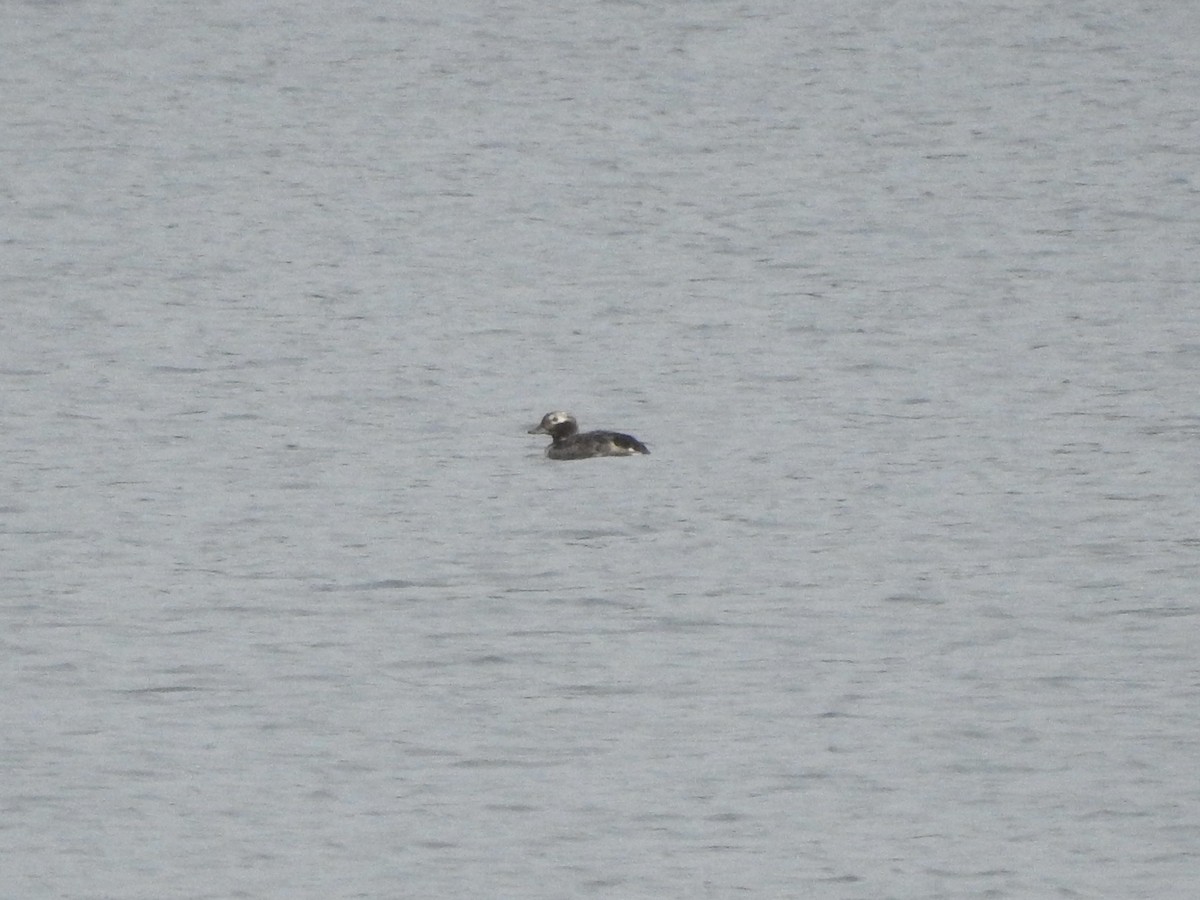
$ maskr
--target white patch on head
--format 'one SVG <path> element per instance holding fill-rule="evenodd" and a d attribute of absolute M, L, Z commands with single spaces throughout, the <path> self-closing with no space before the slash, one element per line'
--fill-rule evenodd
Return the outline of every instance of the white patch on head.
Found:
<path fill-rule="evenodd" d="M 547 426 L 553 426 L 570 421 L 574 421 L 574 417 L 568 413 L 560 411 L 555 411 L 547 414 L 543 419 L 542 425 Z"/>

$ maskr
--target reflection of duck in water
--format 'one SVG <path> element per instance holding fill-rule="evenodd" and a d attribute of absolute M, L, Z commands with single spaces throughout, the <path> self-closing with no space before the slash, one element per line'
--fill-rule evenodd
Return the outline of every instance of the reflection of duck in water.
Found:
<path fill-rule="evenodd" d="M 647 447 L 635 437 L 623 433 L 608 431 L 579 432 L 576 420 L 570 413 L 555 411 L 546 414 L 537 426 L 529 430 L 529 434 L 549 434 L 553 442 L 546 448 L 546 454 L 550 459 L 569 460 L 608 456 L 626 456 L 638 454 L 649 454 Z"/>

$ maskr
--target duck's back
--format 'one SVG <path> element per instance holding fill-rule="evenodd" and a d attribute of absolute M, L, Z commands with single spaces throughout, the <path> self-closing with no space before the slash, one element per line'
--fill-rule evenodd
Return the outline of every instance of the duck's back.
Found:
<path fill-rule="evenodd" d="M 623 433 L 607 431 L 594 431 L 572 435 L 551 445 L 547 450 L 547 454 L 551 459 L 568 460 L 608 456 L 626 456 L 638 454 L 650 454 L 648 448 L 635 437 Z"/>

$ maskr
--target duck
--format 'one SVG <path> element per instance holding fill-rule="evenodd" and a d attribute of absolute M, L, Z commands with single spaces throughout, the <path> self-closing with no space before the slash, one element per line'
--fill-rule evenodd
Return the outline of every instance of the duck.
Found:
<path fill-rule="evenodd" d="M 529 430 L 528 434 L 549 434 L 553 440 L 545 452 L 547 457 L 556 460 L 571 460 L 610 456 L 628 456 L 640 454 L 648 455 L 650 451 L 640 440 L 628 434 L 611 431 L 595 431 L 580 433 L 577 421 L 569 412 L 553 411 L 546 414 L 538 425 Z"/>

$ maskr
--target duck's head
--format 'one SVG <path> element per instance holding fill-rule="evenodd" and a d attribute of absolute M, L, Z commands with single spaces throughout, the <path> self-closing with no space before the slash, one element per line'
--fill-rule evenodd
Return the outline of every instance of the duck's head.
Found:
<path fill-rule="evenodd" d="M 570 413 L 559 411 L 554 411 L 546 414 L 538 425 L 529 430 L 529 434 L 548 434 L 556 438 L 567 437 L 578 432 L 578 426 L 575 418 Z"/>

